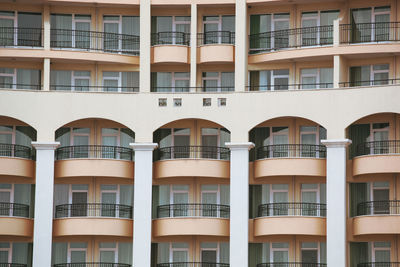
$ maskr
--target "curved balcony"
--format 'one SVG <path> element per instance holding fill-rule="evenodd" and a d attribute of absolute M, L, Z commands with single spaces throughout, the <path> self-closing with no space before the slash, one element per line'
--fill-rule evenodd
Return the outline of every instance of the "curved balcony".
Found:
<path fill-rule="evenodd" d="M 134 165 L 132 161 L 134 156 L 133 150 L 130 148 L 113 146 L 93 145 L 85 145 L 81 146 L 69 146 L 56 149 L 55 154 L 55 178 L 70 177 L 94 176 L 105 177 L 116 177 L 133 179 Z"/>
<path fill-rule="evenodd" d="M 132 237 L 133 221 L 133 209 L 131 206 L 118 204 L 94 203 L 83 203 L 81 204 L 69 204 L 59 205 L 55 207 L 55 217 L 53 234 L 56 236 L 89 235 L 119 236 Z"/>
<path fill-rule="evenodd" d="M 29 210 L 29 206 L 24 204 L 12 203 L 0 202 L 0 236 L 4 235 L 11 236 L 28 237 L 32 237 L 33 231 L 33 220 L 28 217 L 30 217 Z"/>
<path fill-rule="evenodd" d="M 152 46 L 159 45 L 180 45 L 189 46 L 190 44 L 190 35 L 189 33 L 181 32 L 158 32 L 156 33 L 152 33 L 151 38 L 151 42 Z"/>
<path fill-rule="evenodd" d="M 43 35 L 43 29 L 39 28 L 32 28 L 10 27 L 0 27 L 0 47 L 39 47 L 43 47 L 42 39 Z"/>
<path fill-rule="evenodd" d="M 191 235 L 223 236 L 229 236 L 229 220 L 230 208 L 228 205 L 208 204 L 172 204 L 168 205 L 162 205 L 157 207 L 157 219 L 153 221 L 154 236 L 168 236 Z"/>
<path fill-rule="evenodd" d="M 0 202 L 0 217 L 20 217 L 29 218 L 30 213 L 29 212 L 29 205 L 14 203 Z"/>
<path fill-rule="evenodd" d="M 170 63 L 189 64 L 190 62 L 189 48 L 190 44 L 190 34 L 182 32 L 159 32 L 157 33 L 152 33 L 151 39 L 152 47 L 152 56 L 151 63 Z"/>
<path fill-rule="evenodd" d="M 361 263 L 357 264 L 357 267 L 398 267 L 400 266 L 400 262 L 369 262 L 367 263 Z"/>
<path fill-rule="evenodd" d="M 51 84 L 50 86 L 50 90 L 55 91 L 65 91 L 86 92 L 111 92 L 109 93 L 122 92 L 126 93 L 133 92 L 139 92 L 139 87 L 128 86 L 124 87 L 120 86 L 100 86 L 78 85 L 57 85 Z"/>
<path fill-rule="evenodd" d="M 32 160 L 35 158 L 33 150 L 29 147 L 20 145 L 10 144 L 0 144 L 0 175 L 9 176 L 13 176 L 26 177 L 33 178 L 35 175 L 34 171 L 35 167 L 35 162 Z"/>
<path fill-rule="evenodd" d="M 356 149 L 355 158 L 353 158 L 353 175 L 369 174 L 374 173 L 396 173 L 400 172 L 400 140 L 386 140 L 388 141 L 383 141 L 365 142 L 357 145 Z"/>
<path fill-rule="evenodd" d="M 326 204 L 314 203 L 270 203 L 260 205 L 258 209 L 258 217 L 254 221 L 254 235 L 257 236 L 282 235 L 305 235 L 322 236 L 326 235 L 326 219 L 324 218 L 326 215 Z"/>
<path fill-rule="evenodd" d="M 263 263 L 257 264 L 257 267 L 325 267 L 328 265 L 325 263 L 314 263 L 296 262 L 271 262 L 269 263 Z"/>
<path fill-rule="evenodd" d="M 372 23 L 368 23 L 346 24 L 340 25 L 340 44 L 350 44 L 367 43 L 392 42 L 396 42 L 400 41 L 400 22 L 376 22 Z"/>
<path fill-rule="evenodd" d="M 228 31 L 209 31 L 211 32 L 198 33 L 197 38 L 199 49 L 199 63 L 230 63 L 234 62 L 235 48 L 235 33 Z"/>
<path fill-rule="evenodd" d="M 131 265 L 129 264 L 119 263 L 101 262 L 82 262 L 78 263 L 65 263 L 55 264 L 51 265 L 54 267 L 131 267 Z M 1 263 L 0 265 L 1 267 Z"/>
<path fill-rule="evenodd" d="M 13 263 L 6 263 L 0 262 L 0 266 L 3 267 L 27 267 L 27 264 Z"/>
<path fill-rule="evenodd" d="M 154 171 L 153 178 L 190 177 L 192 176 L 229 179 L 230 175 L 230 168 L 229 164 L 230 154 L 230 150 L 224 147 L 202 146 L 176 146 L 172 147 L 165 147 L 156 149 L 154 153 Z"/>
<path fill-rule="evenodd" d="M 160 267 L 228 267 L 231 266 L 227 263 L 220 263 L 202 262 L 173 262 L 171 263 L 159 263 L 155 266 Z"/>
<path fill-rule="evenodd" d="M 300 176 L 319 176 L 321 177 L 326 176 L 326 147 L 322 145 L 294 144 L 284 144 L 280 145 L 271 145 L 258 148 L 256 152 L 256 160 L 254 164 L 254 177 L 256 178 L 272 176 L 289 176 L 293 175 Z"/>

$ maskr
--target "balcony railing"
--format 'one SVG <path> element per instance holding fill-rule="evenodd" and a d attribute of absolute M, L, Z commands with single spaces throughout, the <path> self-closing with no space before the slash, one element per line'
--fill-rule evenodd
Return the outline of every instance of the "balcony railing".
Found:
<path fill-rule="evenodd" d="M 77 204 L 69 204 L 57 205 L 55 209 L 55 218 L 81 217 L 104 217 L 121 218 L 125 218 L 132 219 L 133 211 L 132 206 L 117 204 L 95 203 L 79 203 Z"/>
<path fill-rule="evenodd" d="M 0 217 L 22 217 L 29 218 L 29 205 L 14 203 L 0 202 Z"/>
<path fill-rule="evenodd" d="M 4 263 L 0 262 L 0 267 L 27 267 L 27 264 L 13 263 Z"/>
<path fill-rule="evenodd" d="M 157 33 L 152 33 L 152 37 L 151 42 L 152 45 L 182 45 L 189 46 L 190 44 L 190 35 L 189 33 L 179 32 L 159 32 Z"/>
<path fill-rule="evenodd" d="M 16 46 L 35 47 L 43 47 L 42 41 L 43 29 L 39 28 L 30 28 L 8 27 L 0 27 L 0 47 L 12 47 Z"/>
<path fill-rule="evenodd" d="M 122 54 L 135 55 L 139 55 L 139 48 L 140 40 L 139 36 L 132 35 L 102 32 L 62 29 L 51 29 L 51 37 L 50 46 L 53 48 L 72 49 L 76 50 L 93 51 L 98 51 L 108 53 Z"/>
<path fill-rule="evenodd" d="M 389 140 L 385 141 L 380 141 L 366 142 L 358 144 L 356 148 L 356 152 L 355 156 L 370 155 L 379 155 L 396 154 L 400 154 L 400 140 Z"/>
<path fill-rule="evenodd" d="M 34 159 L 34 156 L 31 148 L 26 146 L 13 144 L 4 144 L 0 143 L 0 157 L 12 157 L 17 158 Z"/>
<path fill-rule="evenodd" d="M 235 32 L 225 31 L 211 31 L 203 33 L 198 33 L 197 37 L 198 45 L 202 45 L 223 44 L 230 44 L 234 45 L 235 43 Z"/>
<path fill-rule="evenodd" d="M 275 262 L 273 263 L 263 263 L 257 264 L 257 267 L 325 267 L 328 265 L 325 263 L 319 263 L 293 262 Z"/>
<path fill-rule="evenodd" d="M 173 262 L 171 263 L 159 263 L 158 262 L 157 267 L 228 267 L 231 266 L 227 263 L 221 263 L 203 262 Z"/>
<path fill-rule="evenodd" d="M 79 85 L 50 85 L 50 90 L 59 91 L 69 91 L 90 92 L 139 92 L 139 87 L 129 87 L 109 86 L 99 86 Z"/>
<path fill-rule="evenodd" d="M 297 144 L 296 144 L 281 144 L 277 145 L 272 145 L 260 147 L 257 150 L 256 159 L 275 158 L 326 158 L 326 147 L 322 145 Z"/>
<path fill-rule="evenodd" d="M 357 264 L 357 267 L 400 267 L 400 262 L 370 262 L 366 263 L 361 263 Z"/>
<path fill-rule="evenodd" d="M 314 203 L 307 203 L 295 202 L 293 203 L 273 203 L 263 204 L 259 205 L 258 210 L 258 217 L 281 216 L 309 216 L 322 217 L 326 217 L 326 204 Z"/>
<path fill-rule="evenodd" d="M 365 43 L 372 42 L 391 42 L 400 41 L 400 22 L 376 22 L 374 23 L 368 23 L 348 24 L 340 25 L 340 43 L 345 44 Z"/>
<path fill-rule="evenodd" d="M 372 201 L 359 203 L 357 206 L 357 216 L 372 215 L 400 215 L 400 200 L 385 200 L 381 201 Z"/>
<path fill-rule="evenodd" d="M 53 267 L 131 267 L 131 265 L 130 264 L 118 263 L 97 262 L 82 262 L 80 263 L 69 263 L 53 264 Z M 0 266 L 1 267 L 1 264 Z"/>
<path fill-rule="evenodd" d="M 308 84 L 286 84 L 266 85 L 251 85 L 246 87 L 248 92 L 249 91 L 271 91 L 290 90 L 311 89 L 320 89 L 333 88 L 333 83 L 312 83 Z"/>
<path fill-rule="evenodd" d="M 72 159 L 79 158 L 87 158 L 108 159 L 116 159 L 133 161 L 133 150 L 130 148 L 114 146 L 96 145 L 81 145 L 79 146 L 69 146 L 57 148 L 55 152 L 55 156 L 56 160 Z"/>
<path fill-rule="evenodd" d="M 174 146 L 172 147 L 165 147 L 156 149 L 154 157 L 155 161 L 159 160 L 174 159 L 211 159 L 230 160 L 230 150 L 224 147 L 206 146 Z"/>
<path fill-rule="evenodd" d="M 383 80 L 368 80 L 360 81 L 344 82 L 340 82 L 339 85 L 341 87 L 355 87 L 368 86 L 372 86 L 391 85 L 400 84 L 400 79 L 385 79 Z"/>
<path fill-rule="evenodd" d="M 203 217 L 224 218 L 229 218 L 230 214 L 230 206 L 226 205 L 212 204 L 171 204 L 167 205 L 162 205 L 157 207 L 157 218 L 174 217 Z"/>
<path fill-rule="evenodd" d="M 173 92 L 190 92 L 191 87 L 187 86 L 179 87 L 180 86 L 170 87 L 162 87 L 156 86 L 158 87 L 151 87 L 151 92 L 166 92 L 164 93 Z"/>
<path fill-rule="evenodd" d="M 0 83 L 0 89 L 14 89 L 31 90 L 41 90 L 42 86 L 43 85 L 33 84 L 25 84 L 7 83 Z"/>
<path fill-rule="evenodd" d="M 274 31 L 255 34 L 249 36 L 250 49 L 249 53 L 254 54 L 266 52 L 278 51 L 283 49 L 305 47 L 315 46 L 332 45 L 333 43 L 333 26 L 329 25 L 325 26 L 321 26 L 300 28 L 281 30 Z"/>

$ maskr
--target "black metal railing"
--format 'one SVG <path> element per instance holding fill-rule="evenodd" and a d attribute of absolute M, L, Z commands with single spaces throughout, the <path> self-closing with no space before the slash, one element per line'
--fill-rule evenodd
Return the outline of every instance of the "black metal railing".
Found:
<path fill-rule="evenodd" d="M 230 214 L 230 206 L 226 205 L 214 204 L 199 204 L 196 203 L 192 204 L 176 204 L 162 205 L 157 207 L 157 218 L 174 217 L 206 217 L 225 218 L 229 218 Z"/>
<path fill-rule="evenodd" d="M 202 86 L 204 87 L 200 87 L 196 88 L 196 91 L 205 92 L 233 92 L 235 90 L 234 86 Z"/>
<path fill-rule="evenodd" d="M 91 92 L 139 92 L 139 87 L 129 87 L 109 86 L 99 86 L 79 85 L 50 85 L 50 90 L 59 91 L 70 91 Z"/>
<path fill-rule="evenodd" d="M 182 159 L 186 158 L 193 159 L 211 159 L 230 160 L 230 152 L 229 148 L 222 147 L 208 146 L 174 146 L 172 147 L 164 147 L 156 149 L 154 157 L 155 161 L 159 160 L 172 159 Z"/>
<path fill-rule="evenodd" d="M 123 218 L 127 218 L 132 219 L 133 211 L 132 206 L 117 204 L 95 203 L 79 203 L 77 204 L 69 204 L 57 205 L 55 209 L 55 218 L 81 217 L 102 217 Z"/>
<path fill-rule="evenodd" d="M 400 84 L 400 79 L 385 79 L 383 80 L 370 80 L 358 81 L 344 82 L 340 82 L 339 85 L 341 87 L 355 87 L 368 86 L 372 86 L 389 85 Z"/>
<path fill-rule="evenodd" d="M 267 146 L 259 147 L 256 152 L 256 159 L 275 158 L 326 158 L 326 147 L 322 145 L 297 144 L 280 144 L 278 145 L 271 145 Z"/>
<path fill-rule="evenodd" d="M 202 33 L 198 33 L 197 36 L 198 45 L 217 44 L 235 44 L 235 32 L 225 31 L 210 31 L 208 32 Z"/>
<path fill-rule="evenodd" d="M 151 38 L 151 44 L 154 45 L 184 45 L 189 46 L 190 44 L 190 35 L 189 33 L 179 32 L 159 32 L 157 33 L 152 33 Z"/>
<path fill-rule="evenodd" d="M 399 215 L 400 213 L 400 200 L 384 200 L 382 201 L 372 201 L 359 203 L 357 206 L 357 216 L 372 215 L 387 215 L 392 214 Z"/>
<path fill-rule="evenodd" d="M 115 159 L 128 160 L 132 161 L 134 154 L 132 148 L 114 146 L 96 145 L 80 145 L 78 146 L 69 146 L 57 148 L 55 152 L 55 156 L 56 160 L 70 159 L 75 158 L 88 158 L 109 159 Z"/>
<path fill-rule="evenodd" d="M 363 43 L 372 42 L 387 42 L 400 41 L 400 22 L 376 22 L 374 23 L 368 23 L 346 24 L 340 25 L 340 43 L 345 44 Z"/>
<path fill-rule="evenodd" d="M 257 264 L 257 267 L 325 267 L 328 265 L 325 263 L 316 263 L 298 262 L 276 262 L 272 263 L 272 262 L 270 263 L 263 263 Z"/>
<path fill-rule="evenodd" d="M 29 205 L 15 203 L 1 202 L 0 203 L 0 216 L 11 217 L 22 217 L 29 218 Z"/>
<path fill-rule="evenodd" d="M 270 91 L 289 90 L 312 89 L 320 89 L 333 88 L 333 83 L 313 83 L 308 84 L 302 83 L 304 84 L 287 84 L 267 85 L 254 85 L 246 86 L 248 92 L 249 91 Z"/>
<path fill-rule="evenodd" d="M 299 28 L 290 29 L 267 32 L 255 34 L 251 34 L 249 37 L 249 45 L 250 43 L 249 53 L 252 54 L 275 51 L 277 51 L 282 49 L 293 48 L 314 46 L 333 45 L 333 25 L 328 25 L 326 26 L 322 26 Z"/>
<path fill-rule="evenodd" d="M 131 267 L 131 265 L 130 264 L 118 263 L 99 262 L 98 262 L 83 262 L 79 263 L 68 263 L 54 264 L 51 266 L 56 267 Z"/>
<path fill-rule="evenodd" d="M 183 86 L 181 87 L 177 86 L 173 87 L 162 87 L 156 86 L 158 87 L 151 87 L 151 92 L 190 92 L 191 87 L 187 86 Z"/>
<path fill-rule="evenodd" d="M 42 47 L 43 45 L 42 41 L 43 29 L 39 28 L 30 28 L 8 27 L 0 27 L 0 47 L 18 46 L 37 47 Z"/>
<path fill-rule="evenodd" d="M 258 217 L 281 216 L 309 216 L 322 217 L 326 217 L 326 204 L 314 203 L 295 202 L 289 203 L 273 203 L 263 204 L 259 205 L 258 210 Z"/>
<path fill-rule="evenodd" d="M 89 51 L 99 51 L 108 53 L 112 53 L 134 55 L 139 55 L 139 48 L 140 40 L 139 36 L 134 35 L 89 31 L 76 30 L 62 29 L 51 29 L 51 35 L 50 46 L 54 48 L 75 49 Z"/>
<path fill-rule="evenodd" d="M 17 158 L 34 159 L 34 157 L 33 152 L 31 148 L 26 146 L 13 144 L 4 144 L 0 143 L 0 157 L 13 157 Z"/>
<path fill-rule="evenodd" d="M 172 262 L 170 263 L 159 263 L 155 266 L 160 267 L 228 267 L 231 266 L 227 263 L 221 263 L 203 262 Z"/>
<path fill-rule="evenodd" d="M 385 141 L 380 141 L 366 142 L 358 144 L 356 148 L 356 152 L 355 156 L 370 155 L 374 155 L 395 154 L 400 154 L 400 140 L 389 140 Z"/>
<path fill-rule="evenodd" d="M 41 90 L 42 86 L 43 85 L 37 84 L 26 84 L 8 83 L 0 83 L 0 89 L 15 89 L 32 90 Z"/>
<path fill-rule="evenodd" d="M 361 263 L 357 264 L 357 267 L 400 267 L 400 262 L 370 262 L 366 263 Z"/>
<path fill-rule="evenodd" d="M 25 267 L 29 266 L 27 264 L 13 263 L 6 263 L 0 262 L 0 267 Z"/>

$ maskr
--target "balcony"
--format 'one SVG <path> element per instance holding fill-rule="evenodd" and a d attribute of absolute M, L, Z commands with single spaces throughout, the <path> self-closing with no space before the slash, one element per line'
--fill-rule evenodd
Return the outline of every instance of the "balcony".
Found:
<path fill-rule="evenodd" d="M 54 228 L 53 235 L 58 236 L 87 235 L 123 236 L 128 237 L 132 237 L 133 221 L 133 209 L 131 206 L 118 204 L 94 203 L 83 203 L 81 204 L 69 204 L 59 205 L 55 207 L 55 213 Z"/>
<path fill-rule="evenodd" d="M 28 265 L 27 264 L 13 263 L 4 263 L 0 262 L 0 266 L 3 267 L 28 267 Z"/>
<path fill-rule="evenodd" d="M 304 176 L 318 176 L 322 177 L 326 175 L 326 147 L 322 145 L 294 144 L 284 144 L 280 145 L 271 145 L 258 148 L 256 152 L 256 160 L 254 164 L 254 177 L 257 178 L 271 176 L 289 176 L 293 175 Z"/>
<path fill-rule="evenodd" d="M 42 85 L 40 84 L 27 84 L 9 83 L 1 83 L 0 85 L 0 89 L 14 89 L 31 90 L 40 90 L 42 89 Z"/>
<path fill-rule="evenodd" d="M 131 267 L 131 265 L 129 264 L 119 263 L 101 262 L 82 262 L 78 263 L 68 263 L 54 264 L 51 266 L 56 267 Z M 1 263 L 0 265 L 1 267 Z"/>
<path fill-rule="evenodd" d="M 367 263 L 361 263 L 357 264 L 357 267 L 398 267 L 400 266 L 400 262 L 369 262 Z"/>
<path fill-rule="evenodd" d="M 234 49 L 235 41 L 235 33 L 228 31 L 212 31 L 204 33 L 198 33 L 197 38 L 199 49 L 199 63 L 234 63 L 235 47 Z"/>
<path fill-rule="evenodd" d="M 15 144 L 0 144 L 0 175 L 11 176 L 27 177 L 32 178 L 34 177 L 34 168 L 35 162 L 33 161 L 34 157 L 35 159 L 33 150 L 29 147 Z"/>
<path fill-rule="evenodd" d="M 357 175 L 379 173 L 396 173 L 400 172 L 400 140 L 386 140 L 388 141 L 383 141 L 365 142 L 357 145 L 356 150 L 355 158 L 353 158 L 353 175 Z"/>
<path fill-rule="evenodd" d="M 189 64 L 190 62 L 189 48 L 190 44 L 190 34 L 182 32 L 159 32 L 157 33 L 152 33 L 151 40 L 152 46 L 152 58 L 151 63 L 168 63 Z"/>
<path fill-rule="evenodd" d="M 188 177 L 192 176 L 199 177 L 222 178 L 229 179 L 230 166 L 229 165 L 230 153 L 229 149 L 224 147 L 202 146 L 176 146 L 172 147 L 157 148 L 154 153 L 154 178 L 183 177 Z"/>
<path fill-rule="evenodd" d="M 21 47 L 42 48 L 43 46 L 42 40 L 43 34 L 43 29 L 39 28 L 29 28 L 7 27 L 0 27 L 0 47 Z"/>
<path fill-rule="evenodd" d="M 91 145 L 85 145 L 81 146 L 74 146 L 60 147 L 55 152 L 55 178 L 68 177 L 96 176 L 103 177 L 115 177 L 133 179 L 133 172 L 134 165 L 132 161 L 134 156 L 131 148 L 113 146 Z"/>
<path fill-rule="evenodd" d="M 25 237 L 32 237 L 33 231 L 33 220 L 28 217 L 30 217 L 29 210 L 29 206 L 27 205 L 15 203 L 10 203 L 0 202 L 0 235 L 14 236 Z"/>
<path fill-rule="evenodd" d="M 324 218 L 326 215 L 326 204 L 312 203 L 270 203 L 260 205 L 258 209 L 258 217 L 254 221 L 254 235 L 257 236 L 284 235 L 301 235 L 324 236 L 326 233 L 326 219 Z"/>
<path fill-rule="evenodd" d="M 231 266 L 227 263 L 219 263 L 201 262 L 173 262 L 171 263 L 159 263 L 155 266 L 160 267 L 228 267 Z"/>
<path fill-rule="evenodd" d="M 384 80 L 370 80 L 362 81 L 344 82 L 340 82 L 339 85 L 341 87 L 362 87 L 379 86 L 392 85 L 396 85 L 400 84 L 400 79 L 386 79 Z"/>
<path fill-rule="evenodd" d="M 229 218 L 230 211 L 230 207 L 228 205 L 208 204 L 172 204 L 168 205 L 162 205 L 157 207 L 157 218 L 185 217 L 202 217 L 223 218 Z"/>
<path fill-rule="evenodd" d="M 139 92 L 139 87 L 129 87 L 109 86 L 99 86 L 79 85 L 50 85 L 50 90 L 57 91 L 65 91 L 86 92 L 109 92 L 111 93 L 120 92 L 124 93 Z M 41 89 L 36 89 L 39 90 Z"/>
<path fill-rule="evenodd" d="M 271 262 L 269 263 L 263 263 L 257 264 L 257 267 L 325 267 L 328 265 L 325 263 L 312 263 L 294 262 Z"/>
<path fill-rule="evenodd" d="M 391 42 L 396 42 L 400 41 L 400 22 L 377 22 L 373 23 L 368 23 L 348 24 L 340 25 L 340 44 L 351 44 L 368 43 Z"/>
<path fill-rule="evenodd" d="M 12 203 L 0 202 L 0 217 L 20 217 L 29 218 L 29 206 L 24 204 Z"/>
<path fill-rule="evenodd" d="M 333 88 L 333 83 L 318 83 L 306 84 L 302 83 L 304 84 L 284 84 L 270 85 L 272 84 L 266 85 L 251 85 L 246 87 L 247 91 L 272 91 L 291 90 L 303 90 L 318 89 L 322 89 Z"/>

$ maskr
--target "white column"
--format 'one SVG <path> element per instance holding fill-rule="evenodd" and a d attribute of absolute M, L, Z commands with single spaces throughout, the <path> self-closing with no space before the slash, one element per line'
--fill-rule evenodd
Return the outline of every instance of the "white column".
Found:
<path fill-rule="evenodd" d="M 49 91 L 50 89 L 50 58 L 44 58 L 43 65 L 43 90 L 45 91 Z"/>
<path fill-rule="evenodd" d="M 150 92 L 151 59 L 151 0 L 141 0 L 140 3 L 140 72 L 139 74 L 140 92 Z"/>
<path fill-rule="evenodd" d="M 249 151 L 255 144 L 246 141 L 245 143 L 226 143 L 226 146 L 230 148 L 231 152 L 230 165 L 230 267 L 248 267 L 248 239 L 249 231 L 248 227 L 249 219 Z"/>
<path fill-rule="evenodd" d="M 190 52 L 190 86 L 192 91 L 194 92 L 196 91 L 197 81 L 197 4 L 191 4 L 191 25 Z"/>
<path fill-rule="evenodd" d="M 157 147 L 157 144 L 153 143 L 131 143 L 130 146 L 134 149 L 135 153 L 134 184 L 134 223 L 133 236 L 133 266 L 151 267 L 151 245 L 152 213 L 152 168 L 153 170 L 152 161 L 153 149 Z"/>
<path fill-rule="evenodd" d="M 320 141 L 327 147 L 327 172 L 326 176 L 327 188 L 327 266 L 329 267 L 346 266 L 346 186 L 346 148 L 352 142 L 346 138 L 341 140 L 324 140 Z"/>
<path fill-rule="evenodd" d="M 34 225 L 33 248 L 33 267 L 51 267 L 52 236 L 53 208 L 54 175 L 54 150 L 61 144 L 58 142 L 50 142 L 46 143 L 38 142 L 32 142 L 32 146 L 36 148 L 36 175 L 35 198 L 35 212 Z"/>
<path fill-rule="evenodd" d="M 236 19 L 235 28 L 235 91 L 245 91 L 245 87 L 247 84 L 247 59 L 248 55 L 247 42 L 247 7 L 246 0 L 236 0 L 235 15 L 235 21 Z"/>

